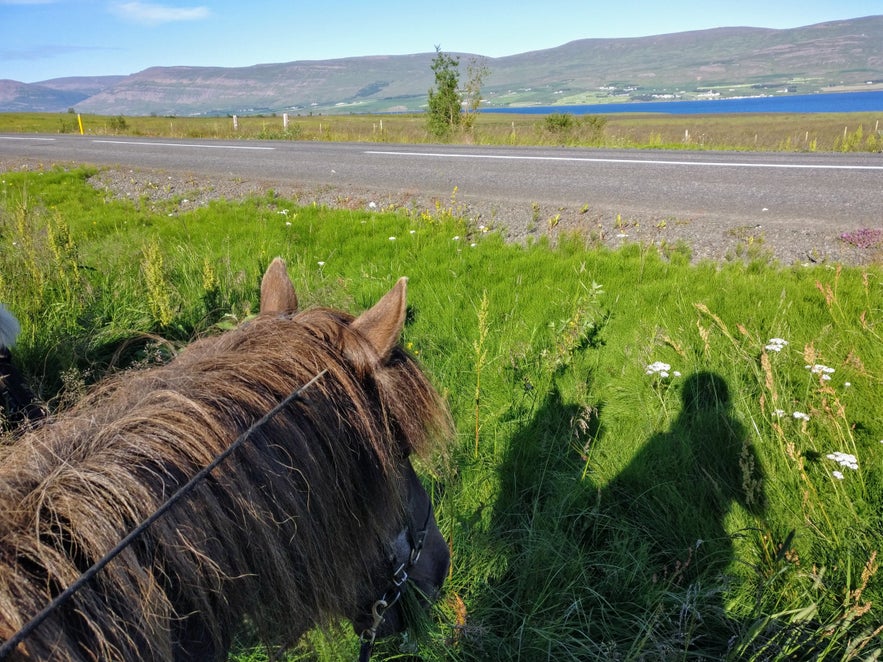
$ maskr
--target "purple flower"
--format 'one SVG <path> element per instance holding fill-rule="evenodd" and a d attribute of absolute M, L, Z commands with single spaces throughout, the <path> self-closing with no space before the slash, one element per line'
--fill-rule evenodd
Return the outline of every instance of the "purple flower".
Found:
<path fill-rule="evenodd" d="M 880 245 L 883 240 L 883 229 L 873 228 L 863 228 L 849 232 L 843 233 L 839 237 L 842 241 L 859 248 L 872 248 Z"/>

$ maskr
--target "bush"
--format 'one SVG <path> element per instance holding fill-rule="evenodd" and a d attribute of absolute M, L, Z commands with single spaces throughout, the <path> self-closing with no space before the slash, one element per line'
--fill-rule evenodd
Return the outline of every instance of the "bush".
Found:
<path fill-rule="evenodd" d="M 545 126 L 546 130 L 556 133 L 562 133 L 567 132 L 579 125 L 579 120 L 571 114 L 567 113 L 553 113 L 545 117 Z"/>
<path fill-rule="evenodd" d="M 109 118 L 109 128 L 113 131 L 117 132 L 121 132 L 127 130 L 128 126 L 126 119 L 121 115 Z"/>

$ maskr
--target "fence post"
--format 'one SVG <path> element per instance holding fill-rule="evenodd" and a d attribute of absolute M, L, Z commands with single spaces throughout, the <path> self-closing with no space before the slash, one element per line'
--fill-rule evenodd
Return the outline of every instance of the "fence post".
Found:
<path fill-rule="evenodd" d="M 289 117 L 288 113 L 283 113 L 283 127 L 286 131 L 287 130 L 289 125 Z"/>
<path fill-rule="evenodd" d="M 233 122 L 233 127 L 234 131 L 238 130 L 238 116 L 234 114 L 232 118 Z"/>

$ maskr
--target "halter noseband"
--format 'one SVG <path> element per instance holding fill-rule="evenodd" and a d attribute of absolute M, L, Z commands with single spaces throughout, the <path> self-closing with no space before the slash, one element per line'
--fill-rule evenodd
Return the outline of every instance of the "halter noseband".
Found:
<path fill-rule="evenodd" d="M 427 512 L 423 527 L 413 535 L 410 524 L 401 532 L 409 537 L 410 547 L 408 558 L 399 565 L 392 575 L 389 587 L 380 598 L 372 604 L 372 625 L 364 630 L 360 636 L 361 645 L 358 662 L 369 662 L 373 649 L 378 630 L 384 621 L 387 611 L 399 602 L 405 590 L 409 577 L 408 571 L 418 563 L 424 544 L 432 514 L 432 503 L 428 500 Z"/>

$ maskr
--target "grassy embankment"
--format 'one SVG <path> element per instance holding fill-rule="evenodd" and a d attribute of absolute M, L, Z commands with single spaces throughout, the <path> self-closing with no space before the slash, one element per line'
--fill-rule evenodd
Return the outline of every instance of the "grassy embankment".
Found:
<path fill-rule="evenodd" d="M 562 123 L 561 116 L 537 116 L 485 113 L 477 116 L 473 131 L 453 135 L 451 141 L 490 145 L 553 145 L 645 148 L 810 151 L 880 151 L 883 147 L 883 113 L 817 114 L 753 114 L 685 116 L 630 114 L 582 117 L 568 114 Z M 83 116 L 84 130 L 91 135 L 163 136 L 173 138 L 272 139 L 422 143 L 435 141 L 428 133 L 424 115 L 330 115 L 305 117 L 291 116 L 287 131 L 280 116 L 240 117 L 238 130 L 234 130 L 232 118 L 129 117 Z M 0 132 L 23 132 L 73 133 L 78 131 L 77 116 L 72 114 L 27 114 L 1 113 Z"/>
<path fill-rule="evenodd" d="M 410 276 L 410 320 L 403 339 L 450 403 L 458 433 L 451 447 L 419 467 L 436 498 L 439 522 L 454 551 L 448 588 L 418 642 L 421 660 L 864 659 L 880 654 L 883 588 L 877 562 L 883 545 L 883 270 L 872 268 L 778 267 L 767 262 L 693 265 L 679 252 L 665 260 L 651 246 L 602 251 L 580 236 L 518 246 L 467 224 L 441 203 L 435 215 L 331 210 L 266 197 L 179 213 L 173 200 L 165 209 L 107 200 L 85 182 L 87 172 L 3 173 L 0 188 L 0 284 L 4 300 L 24 322 L 16 358 L 41 395 L 60 408 L 109 369 L 161 360 L 195 336 L 219 331 L 255 312 L 259 274 L 272 256 L 285 256 L 303 302 L 361 311 L 401 275 Z M 286 659 L 354 660 L 358 642 L 343 624 L 327 634 L 310 633 Z M 242 642 L 235 660 L 267 660 L 267 651 Z M 399 641 L 383 643 L 375 659 L 400 659 Z M 830 459 L 837 452 L 855 456 L 855 470 Z"/>

